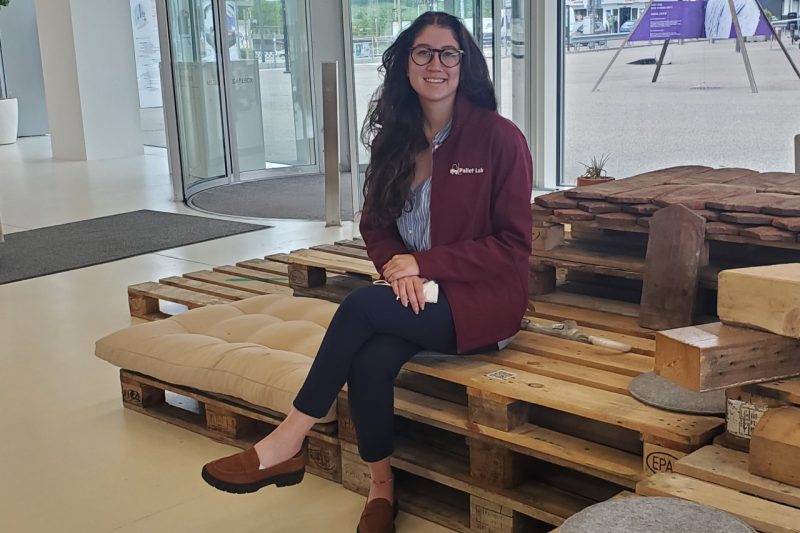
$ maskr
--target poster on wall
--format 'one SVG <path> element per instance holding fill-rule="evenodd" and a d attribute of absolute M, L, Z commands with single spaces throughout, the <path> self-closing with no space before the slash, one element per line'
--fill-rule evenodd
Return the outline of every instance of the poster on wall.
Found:
<path fill-rule="evenodd" d="M 700 38 L 717 39 L 736 38 L 736 33 L 728 0 L 665 0 L 652 3 L 628 41 L 639 41 Z M 771 31 L 769 23 L 762 14 L 756 0 L 734 0 L 734 5 L 741 28 L 743 37 L 762 36 L 770 36 Z"/>
<path fill-rule="evenodd" d="M 141 108 L 152 108 L 163 107 L 159 66 L 161 61 L 156 11 L 156 0 L 130 0 L 135 56 L 140 104 Z"/>

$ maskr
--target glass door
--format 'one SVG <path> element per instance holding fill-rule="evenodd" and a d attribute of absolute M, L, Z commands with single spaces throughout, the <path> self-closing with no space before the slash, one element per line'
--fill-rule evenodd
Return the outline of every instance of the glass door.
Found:
<path fill-rule="evenodd" d="M 230 76 L 230 93 L 229 110 L 235 138 L 233 156 L 236 180 L 255 179 L 274 175 L 301 174 L 317 172 L 317 154 L 312 101 L 312 85 L 306 0 L 226 0 L 235 15 L 231 21 L 239 40 L 228 57 Z"/>
<path fill-rule="evenodd" d="M 313 173 L 319 171 L 313 107 L 307 0 L 159 0 L 159 23 L 162 29 L 162 78 L 165 87 L 165 114 L 167 118 L 167 139 L 173 176 L 181 176 L 180 188 L 176 186 L 176 196 L 187 198 L 203 189 L 250 179 Z"/>
<path fill-rule="evenodd" d="M 166 0 L 166 32 L 161 33 L 168 41 L 167 62 L 162 54 L 162 75 L 168 74 L 173 92 L 169 104 L 176 126 L 167 138 L 170 151 L 179 153 L 178 168 L 173 164 L 172 173 L 178 172 L 182 178 L 183 194 L 187 197 L 191 194 L 205 188 L 230 182 L 231 168 L 227 155 L 226 114 L 223 109 L 224 97 L 224 84 L 220 83 L 222 72 L 218 51 L 221 47 L 230 48 L 236 41 L 229 31 L 222 35 L 216 30 L 228 17 L 217 10 L 217 3 L 209 0 Z M 164 63 L 172 68 L 163 68 Z"/>

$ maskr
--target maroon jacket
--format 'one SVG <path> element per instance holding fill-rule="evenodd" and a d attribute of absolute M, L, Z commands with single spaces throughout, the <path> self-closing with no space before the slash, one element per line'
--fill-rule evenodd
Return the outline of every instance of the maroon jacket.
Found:
<path fill-rule="evenodd" d="M 413 253 L 418 263 L 421 277 L 437 281 L 449 300 L 455 324 L 458 351 L 462 353 L 491 345 L 516 333 L 527 305 L 528 262 L 531 251 L 531 211 L 532 161 L 525 137 L 514 124 L 497 113 L 476 106 L 460 95 L 456 102 L 450 135 L 433 154 L 430 217 L 431 250 Z M 370 224 L 366 217 L 362 217 L 360 232 L 366 243 L 368 255 L 379 271 L 395 255 L 408 253 L 395 225 L 383 228 Z"/>

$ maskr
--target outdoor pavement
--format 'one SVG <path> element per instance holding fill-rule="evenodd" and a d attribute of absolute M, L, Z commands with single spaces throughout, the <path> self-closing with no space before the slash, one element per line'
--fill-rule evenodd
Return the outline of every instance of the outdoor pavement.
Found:
<path fill-rule="evenodd" d="M 800 133 L 800 82 L 776 42 L 747 43 L 747 47 L 759 93 L 752 94 L 741 54 L 736 52 L 734 39 L 714 42 L 696 41 L 670 45 L 671 63 L 663 66 L 657 83 L 651 83 L 655 65 L 631 65 L 632 61 L 657 57 L 661 45 L 628 47 L 620 55 L 596 93 L 591 89 L 613 56 L 620 41 L 609 41 L 609 48 L 567 53 L 565 58 L 564 163 L 566 182 L 571 183 L 582 170 L 580 163 L 602 154 L 610 154 L 608 170 L 611 175 L 623 177 L 651 169 L 680 164 L 703 164 L 711 166 L 746 167 L 761 171 L 790 171 L 794 169 L 792 137 Z M 281 68 L 262 68 L 260 72 L 263 118 L 267 161 L 280 162 L 291 161 L 297 157 L 295 138 L 295 108 L 292 104 L 291 76 Z M 370 97 L 380 82 L 377 62 L 355 64 L 355 80 L 358 128 L 362 124 Z M 163 118 L 160 108 L 142 110 L 143 124 L 148 144 L 163 145 Z M 512 87 L 512 59 L 504 56 L 501 70 L 503 90 L 502 113 L 510 115 Z M 800 67 L 800 49 L 783 40 L 796 64 Z M 366 151 L 361 147 L 362 163 L 366 161 Z"/>

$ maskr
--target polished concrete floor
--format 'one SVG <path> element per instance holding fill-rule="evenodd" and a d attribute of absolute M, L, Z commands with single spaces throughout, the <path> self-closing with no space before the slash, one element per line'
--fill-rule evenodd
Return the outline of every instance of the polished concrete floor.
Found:
<path fill-rule="evenodd" d="M 206 461 L 236 450 L 187 431 L 122 408 L 117 369 L 94 357 L 94 341 L 103 335 L 132 324 L 127 307 L 126 287 L 131 284 L 353 236 L 351 224 L 327 229 L 322 222 L 270 220 L 273 228 L 77 270 L 0 286 L 0 532 L 225 532 L 353 532 L 365 499 L 333 483 L 310 475 L 299 487 L 266 489 L 253 495 L 237 496 L 215 491 L 200 480 L 200 468 Z M 172 199 L 166 156 L 163 150 L 148 149 L 142 157 L 93 162 L 53 161 L 48 137 L 24 139 L 13 145 L 0 146 L 0 212 L 6 233 L 146 208 L 196 214 Z M 428 533 L 448 531 L 402 512 L 398 520 L 398 531 Z"/>

